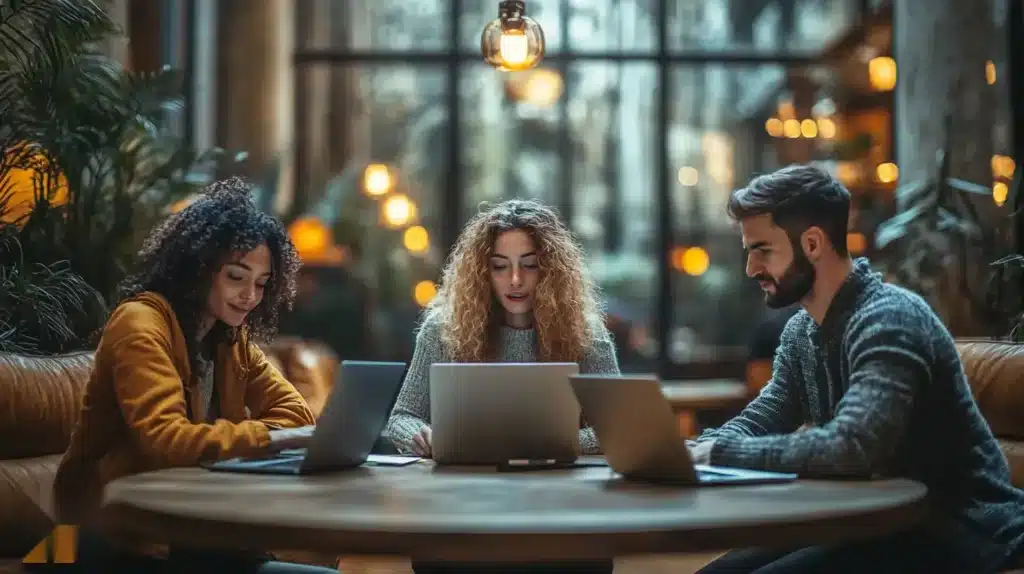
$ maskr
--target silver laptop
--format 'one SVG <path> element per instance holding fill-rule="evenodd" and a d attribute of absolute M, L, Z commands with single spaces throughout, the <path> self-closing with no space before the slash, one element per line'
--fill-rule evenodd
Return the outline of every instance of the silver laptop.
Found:
<path fill-rule="evenodd" d="M 230 472 L 268 474 L 308 474 L 349 469 L 361 466 L 371 458 L 371 450 L 382 432 L 401 386 L 406 369 L 404 362 L 343 361 L 329 399 L 318 420 L 308 448 L 280 452 L 265 458 L 236 458 L 204 464 L 210 470 Z M 380 457 L 374 464 L 393 466 L 414 462 L 417 457 Z"/>
<path fill-rule="evenodd" d="M 571 386 L 581 406 L 584 416 L 593 429 L 609 466 L 625 478 L 653 482 L 664 482 L 686 484 L 739 484 L 787 482 L 797 479 L 797 475 L 701 465 L 694 465 L 684 438 L 680 436 L 677 419 L 662 392 L 659 380 L 655 376 L 633 375 L 575 375 L 570 377 Z"/>
<path fill-rule="evenodd" d="M 574 363 L 434 363 L 430 369 L 430 411 L 432 434 L 432 459 L 439 464 L 503 464 L 513 459 L 538 459 L 573 462 L 580 453 L 579 432 L 580 408 L 569 382 L 569 376 L 578 373 L 578 365 Z"/>

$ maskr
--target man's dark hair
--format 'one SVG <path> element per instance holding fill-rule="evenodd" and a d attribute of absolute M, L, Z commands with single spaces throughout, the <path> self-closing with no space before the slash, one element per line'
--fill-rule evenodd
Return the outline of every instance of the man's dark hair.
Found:
<path fill-rule="evenodd" d="M 771 173 L 756 177 L 747 186 L 736 191 L 732 194 L 728 203 L 728 216 L 737 221 L 769 213 L 774 224 L 784 229 L 796 248 L 799 242 L 799 236 L 810 227 L 818 227 L 822 229 L 838 254 L 843 257 L 848 254 L 846 241 L 850 206 L 850 194 L 844 186 L 824 170 L 810 165 L 792 165 Z"/>

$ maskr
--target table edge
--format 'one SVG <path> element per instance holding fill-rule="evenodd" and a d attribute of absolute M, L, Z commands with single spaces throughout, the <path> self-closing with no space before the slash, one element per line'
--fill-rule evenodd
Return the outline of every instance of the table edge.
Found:
<path fill-rule="evenodd" d="M 389 529 L 326 529 L 306 526 L 279 526 L 274 528 L 225 520 L 176 516 L 115 501 L 105 504 L 101 514 L 101 528 L 111 535 L 202 547 L 214 540 L 222 547 L 256 547 L 269 550 L 290 550 L 329 553 L 339 555 L 394 555 L 426 560 L 457 561 L 578 560 L 611 558 L 628 555 L 718 551 L 747 546 L 800 546 L 850 541 L 898 532 L 910 528 L 923 520 L 928 513 L 927 490 L 920 482 L 907 481 L 921 488 L 919 495 L 887 508 L 852 512 L 837 516 L 775 520 L 769 523 L 756 521 L 699 529 L 689 527 L 642 531 L 534 532 L 414 532 Z"/>

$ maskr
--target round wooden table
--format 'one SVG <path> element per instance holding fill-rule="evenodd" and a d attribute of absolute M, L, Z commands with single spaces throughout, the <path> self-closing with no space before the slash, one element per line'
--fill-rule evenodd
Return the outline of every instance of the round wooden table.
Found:
<path fill-rule="evenodd" d="M 219 473 L 196 468 L 159 471 L 116 480 L 108 486 L 102 522 L 111 534 L 179 544 L 324 552 L 339 555 L 386 554 L 440 561 L 521 561 L 602 559 L 635 554 L 709 551 L 755 545 L 807 545 L 886 534 L 912 526 L 924 516 L 926 487 L 913 481 L 839 482 L 807 481 L 770 485 L 696 487 L 651 485 L 624 481 L 607 468 L 501 473 L 484 469 L 446 468 L 423 462 L 407 467 L 367 467 L 327 475 L 295 477 Z"/>

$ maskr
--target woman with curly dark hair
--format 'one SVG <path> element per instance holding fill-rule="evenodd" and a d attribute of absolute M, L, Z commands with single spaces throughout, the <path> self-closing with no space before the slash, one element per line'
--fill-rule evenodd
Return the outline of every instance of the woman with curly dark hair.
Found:
<path fill-rule="evenodd" d="M 587 275 L 583 250 L 554 210 L 535 200 L 508 200 L 481 211 L 463 229 L 445 268 L 439 292 L 426 311 L 418 333 L 413 358 L 388 424 L 388 435 L 400 452 L 429 457 L 432 451 L 428 376 L 431 363 L 452 362 L 578 362 L 581 372 L 617 374 L 619 370 L 613 340 L 604 323 L 596 286 Z M 412 563 L 416 574 L 450 574 L 470 572 L 504 573 L 605 573 L 613 571 L 612 560 L 581 563 L 536 564 L 509 566 L 493 565 Z M 599 452 L 598 444 L 591 428 L 580 429 L 581 449 L 586 453 Z"/>
<path fill-rule="evenodd" d="M 94 534 L 93 522 L 103 486 L 117 477 L 164 468 L 194 466 L 202 462 L 305 446 L 316 420 L 300 394 L 268 361 L 254 341 L 274 336 L 280 310 L 292 305 L 299 260 L 281 222 L 255 208 L 248 185 L 236 177 L 210 185 L 196 201 L 155 228 L 140 250 L 138 271 L 125 281 L 122 299 L 105 324 L 75 430 L 55 477 L 54 494 L 60 523 L 80 525 L 79 563 L 92 563 L 102 570 L 155 567 L 152 549 L 117 548 Z M 213 553 L 171 548 L 167 564 L 187 570 L 210 568 L 250 572 L 320 572 L 318 568 L 272 562 L 266 556 L 232 551 Z"/>

